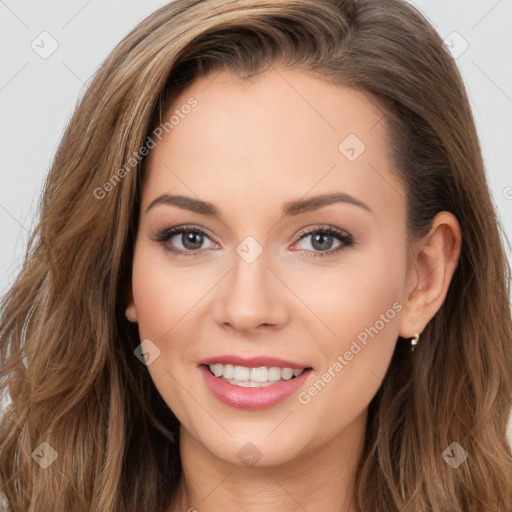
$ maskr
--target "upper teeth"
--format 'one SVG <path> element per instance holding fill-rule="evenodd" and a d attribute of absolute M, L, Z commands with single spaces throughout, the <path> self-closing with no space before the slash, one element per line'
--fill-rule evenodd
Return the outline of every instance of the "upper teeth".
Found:
<path fill-rule="evenodd" d="M 230 380 L 235 380 L 241 382 L 253 382 L 257 383 L 276 382 L 282 379 L 287 380 L 291 379 L 293 376 L 298 377 L 305 369 L 298 369 L 275 367 L 248 367 L 229 364 L 216 363 L 218 364 L 209 365 L 210 370 L 215 376 L 220 377 Z"/>

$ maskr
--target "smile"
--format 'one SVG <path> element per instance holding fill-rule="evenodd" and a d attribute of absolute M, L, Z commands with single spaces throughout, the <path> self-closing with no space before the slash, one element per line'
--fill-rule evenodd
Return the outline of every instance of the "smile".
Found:
<path fill-rule="evenodd" d="M 268 408 L 276 405 L 298 392 L 305 386 L 306 381 L 314 371 L 311 367 L 299 368 L 291 368 L 287 366 L 246 366 L 228 363 L 216 363 L 211 364 L 205 363 L 199 365 L 198 369 L 202 374 L 206 387 L 213 396 L 223 404 L 236 408 L 256 410 Z"/>

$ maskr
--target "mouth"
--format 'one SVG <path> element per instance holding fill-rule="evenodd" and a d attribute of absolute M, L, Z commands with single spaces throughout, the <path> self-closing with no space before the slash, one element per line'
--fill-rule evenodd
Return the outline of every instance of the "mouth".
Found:
<path fill-rule="evenodd" d="M 204 365 L 212 375 L 232 385 L 242 387 L 258 388 L 270 386 L 278 383 L 293 380 L 300 376 L 304 371 L 311 370 L 311 367 L 303 368 L 295 368 L 272 366 L 266 366 L 250 367 L 230 364 L 216 363 L 217 364 Z"/>
<path fill-rule="evenodd" d="M 265 409 L 279 404 L 299 391 L 306 383 L 313 371 L 313 367 L 302 367 L 298 364 L 273 359 L 264 361 L 273 366 L 260 366 L 261 359 L 248 361 L 244 361 L 248 366 L 232 363 L 241 361 L 238 357 L 232 362 L 219 362 L 219 358 L 214 361 L 210 360 L 199 365 L 198 369 L 202 373 L 205 384 L 214 397 L 222 403 L 235 408 L 248 409 Z M 276 366 L 280 363 L 284 366 Z"/>

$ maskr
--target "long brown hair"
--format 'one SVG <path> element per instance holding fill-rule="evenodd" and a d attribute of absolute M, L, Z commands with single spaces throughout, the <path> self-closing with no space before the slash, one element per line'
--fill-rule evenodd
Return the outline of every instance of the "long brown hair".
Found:
<path fill-rule="evenodd" d="M 512 322 L 509 304 L 510 273 L 487 183 L 472 114 L 459 72 L 435 31 L 414 8 L 400 0 L 208 0 L 176 0 L 145 19 L 108 56 L 81 99 L 64 134 L 44 188 L 39 223 L 31 239 L 21 273 L 3 301 L 0 331 L 1 381 L 11 400 L 1 420 L 0 480 L 10 511 L 165 511 L 182 476 L 178 447 L 178 422 L 156 390 L 147 371 L 132 353 L 140 342 L 136 329 L 123 317 L 128 293 L 144 160 L 140 153 L 170 100 L 196 78 L 214 70 L 229 70 L 244 78 L 274 65 L 293 67 L 338 84 L 366 91 L 380 104 L 391 139 L 397 174 L 406 191 L 408 235 L 413 238 L 427 233 L 436 212 L 451 211 L 461 224 L 462 244 L 459 262 L 443 305 L 425 329 L 413 355 L 400 337 L 382 386 L 370 405 L 366 442 L 356 477 L 356 496 L 361 512 L 512 511 L 512 452 L 505 433 L 512 402 Z M 441 454 L 454 441 L 469 453 L 466 462 L 452 470 Z M 31 455 L 45 441 L 57 452 L 57 459 L 44 470 Z"/>

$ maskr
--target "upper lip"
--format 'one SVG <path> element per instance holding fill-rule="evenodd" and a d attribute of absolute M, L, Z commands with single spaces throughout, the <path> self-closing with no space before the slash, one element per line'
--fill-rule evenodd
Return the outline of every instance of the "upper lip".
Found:
<path fill-rule="evenodd" d="M 264 366 L 269 367 L 276 367 L 298 369 L 310 368 L 310 365 L 295 362 L 274 357 L 261 355 L 262 356 L 242 357 L 237 355 L 230 354 L 226 355 L 222 355 L 203 359 L 199 361 L 199 365 L 212 365 L 217 363 L 226 364 L 231 364 L 235 366 L 243 366 L 251 368 Z"/>

